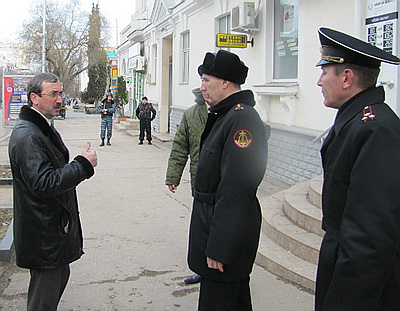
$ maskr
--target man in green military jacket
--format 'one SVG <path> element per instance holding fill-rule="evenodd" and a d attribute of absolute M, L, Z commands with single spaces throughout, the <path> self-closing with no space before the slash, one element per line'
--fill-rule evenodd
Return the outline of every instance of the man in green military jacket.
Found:
<path fill-rule="evenodd" d="M 200 138 L 205 126 L 208 112 L 206 104 L 199 88 L 192 90 L 195 97 L 195 104 L 186 110 L 183 115 L 181 122 L 175 135 L 168 163 L 165 183 L 171 192 L 175 192 L 180 183 L 183 172 L 188 159 L 190 156 L 190 165 L 191 185 L 194 186 L 195 177 L 199 155 L 200 145 Z"/>
<path fill-rule="evenodd" d="M 191 186 L 194 186 L 200 147 L 200 139 L 206 123 L 208 112 L 207 107 L 199 87 L 191 91 L 195 97 L 195 104 L 188 108 L 184 113 L 181 122 L 175 135 L 168 163 L 165 183 L 170 191 L 174 193 L 180 183 L 183 172 L 188 159 L 190 156 L 190 170 Z M 201 278 L 197 273 L 184 280 L 186 284 L 194 284 L 200 282 Z"/>

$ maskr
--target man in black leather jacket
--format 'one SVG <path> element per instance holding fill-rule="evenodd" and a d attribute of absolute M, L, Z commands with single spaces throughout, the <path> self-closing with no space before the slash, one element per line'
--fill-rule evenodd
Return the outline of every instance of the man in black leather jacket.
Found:
<path fill-rule="evenodd" d="M 142 97 L 142 103 L 137 107 L 136 111 L 136 115 L 140 122 L 139 145 L 143 145 L 143 142 L 145 138 L 145 133 L 146 135 L 146 139 L 148 140 L 148 144 L 151 145 L 152 143 L 151 126 L 151 122 L 155 119 L 156 115 L 156 111 L 150 102 L 148 102 L 148 98 L 146 96 Z"/>
<path fill-rule="evenodd" d="M 70 162 L 68 150 L 64 144 L 60 135 L 52 125 L 51 119 L 58 114 L 62 101 L 62 87 L 60 81 L 55 75 L 47 73 L 41 73 L 32 78 L 28 84 L 28 105 L 21 108 L 19 119 L 14 128 L 9 143 L 9 157 L 13 175 L 14 207 L 14 239 L 17 265 L 30 270 L 31 277 L 28 292 L 28 310 L 56 310 L 58 304 L 69 278 L 70 271 L 69 264 L 83 256 L 83 243 L 82 232 L 75 189 L 77 185 L 94 174 L 94 168 L 97 164 L 97 156 L 95 151 L 90 149 L 89 141 L 81 154 Z"/>

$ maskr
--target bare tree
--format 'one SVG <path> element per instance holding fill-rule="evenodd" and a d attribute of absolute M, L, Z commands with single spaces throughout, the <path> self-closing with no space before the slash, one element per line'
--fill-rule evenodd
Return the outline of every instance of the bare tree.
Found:
<path fill-rule="evenodd" d="M 46 71 L 51 72 L 58 75 L 63 84 L 64 90 L 74 96 L 77 89 L 76 85 L 79 74 L 88 69 L 87 53 L 89 37 L 89 13 L 81 10 L 79 0 L 72 0 L 67 4 L 61 4 L 48 1 L 46 8 L 46 58 Z M 20 34 L 20 39 L 24 44 L 25 55 L 33 66 L 36 64 L 37 72 L 42 58 L 42 19 L 43 5 L 40 1 L 31 11 L 32 19 L 24 23 L 24 27 Z M 103 27 L 103 33 L 107 33 L 108 29 L 107 23 L 104 20 Z M 99 38 L 101 44 L 104 42 Z"/>

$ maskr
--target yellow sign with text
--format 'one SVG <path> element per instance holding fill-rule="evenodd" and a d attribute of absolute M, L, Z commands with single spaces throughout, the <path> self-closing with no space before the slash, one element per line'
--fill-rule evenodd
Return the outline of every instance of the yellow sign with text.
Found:
<path fill-rule="evenodd" d="M 231 34 L 223 34 L 219 33 L 221 34 L 217 34 L 216 42 L 216 46 L 219 47 L 241 48 L 247 48 L 247 35 Z"/>

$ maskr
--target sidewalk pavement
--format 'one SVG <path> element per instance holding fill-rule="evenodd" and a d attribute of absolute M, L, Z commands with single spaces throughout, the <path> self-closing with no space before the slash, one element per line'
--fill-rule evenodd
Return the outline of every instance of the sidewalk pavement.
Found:
<path fill-rule="evenodd" d="M 114 131 L 110 146 L 99 147 L 100 120 L 98 115 L 87 115 L 69 110 L 65 120 L 56 120 L 55 124 L 70 151 L 71 158 L 80 153 L 87 141 L 92 141 L 92 148 L 97 151 L 99 162 L 95 175 L 78 186 L 78 196 L 84 235 L 85 256 L 71 265 L 71 278 L 59 305 L 60 311 L 83 310 L 117 310 L 121 311 L 142 310 L 154 311 L 175 310 L 193 311 L 197 309 L 199 285 L 185 285 L 183 280 L 192 274 L 186 264 L 187 240 L 191 203 L 189 175 L 186 169 L 181 186 L 175 194 L 170 193 L 164 184 L 166 167 L 171 143 L 162 141 L 155 138 L 152 145 L 138 145 L 138 138 L 123 132 Z M 251 278 L 251 286 L 254 311 L 308 311 L 313 309 L 313 295 L 300 289 L 269 273 L 259 266 L 255 266 Z M 0 262 L 0 310 L 25 310 L 29 275 L 30 271 L 16 267 L 14 259 L 10 263 Z M 266 195 L 282 189 L 278 183 L 265 180 L 259 195 Z M 0 141 L 0 164 L 8 164 L 7 147 L 7 140 Z"/>

